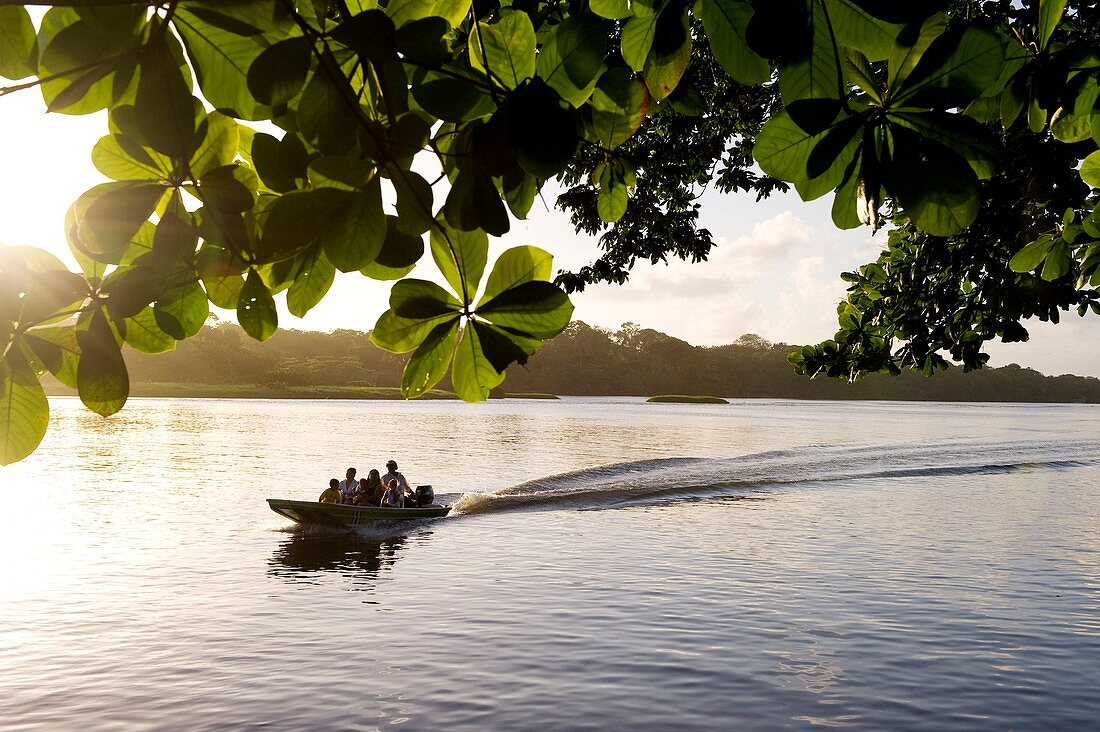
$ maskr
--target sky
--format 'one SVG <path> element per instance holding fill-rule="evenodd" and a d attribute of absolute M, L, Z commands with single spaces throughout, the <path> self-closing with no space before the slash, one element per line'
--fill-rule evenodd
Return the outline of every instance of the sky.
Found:
<path fill-rule="evenodd" d="M 807 204 L 792 193 L 757 202 L 752 195 L 704 194 L 700 222 L 714 234 L 717 245 L 706 263 L 638 264 L 626 286 L 600 285 L 574 295 L 575 319 L 611 330 L 631 321 L 699 345 L 723 345 L 751 332 L 773 341 L 800 345 L 830 338 L 836 330 L 835 308 L 846 290 L 839 274 L 875 259 L 885 232 L 873 237 L 869 228 L 844 232 L 833 227 L 829 216 L 830 196 Z M 76 269 L 64 238 L 63 223 L 67 207 L 85 190 L 105 180 L 90 162 L 91 147 L 107 131 L 104 114 L 78 117 L 46 113 L 36 89 L 0 97 L 0 244 L 37 246 L 49 250 Z M 1028 320 L 1030 343 L 990 345 L 991 365 L 1017 363 L 1051 374 L 1073 373 L 1100 377 L 1100 317 L 1079 318 L 1073 311 L 1057 326 Z M 341 328 L 368 331 L 385 308 L 390 285 L 354 274 L 339 274 L 327 297 L 302 320 L 289 315 L 280 296 L 280 327 L 325 331 Z M 556 268 L 575 269 L 599 256 L 595 238 L 575 234 L 565 214 L 555 209 L 550 186 L 525 221 L 513 221 L 512 231 L 491 245 L 490 262 L 509 245 L 532 244 L 554 253 Z M 428 255 L 410 276 L 442 281 Z M 232 318 L 230 313 L 215 311 L 220 318 Z"/>

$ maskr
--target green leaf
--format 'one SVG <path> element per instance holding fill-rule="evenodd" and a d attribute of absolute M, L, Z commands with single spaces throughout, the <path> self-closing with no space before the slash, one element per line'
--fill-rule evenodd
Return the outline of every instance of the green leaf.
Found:
<path fill-rule="evenodd" d="M 862 6 L 867 4 L 856 0 L 827 0 L 830 21 L 839 44 L 859 50 L 871 61 L 887 60 L 893 47 L 896 37 L 902 29 L 901 25 L 887 22 L 876 17 Z"/>
<path fill-rule="evenodd" d="M 374 179 L 363 190 L 347 194 L 345 203 L 316 242 L 323 248 L 327 260 L 343 273 L 361 269 L 375 260 L 381 250 L 387 234 L 387 221 L 382 208 L 381 190 L 378 180 Z"/>
<path fill-rule="evenodd" d="M 402 380 L 402 393 L 407 398 L 417 398 L 435 386 L 442 379 L 450 365 L 455 348 L 455 338 L 460 318 L 456 317 L 434 327 L 410 358 L 404 370 Z"/>
<path fill-rule="evenodd" d="M 183 75 L 187 68 L 181 69 L 165 42 L 142 50 L 140 76 L 134 103 L 134 119 L 141 133 L 143 142 L 152 148 L 176 160 L 188 160 L 195 148 L 195 122 L 197 102 L 190 92 L 189 81 Z"/>
<path fill-rule="evenodd" d="M 1025 246 L 1013 256 L 1009 262 L 1009 266 L 1012 271 L 1020 273 L 1026 273 L 1035 270 L 1046 258 L 1053 244 L 1053 238 L 1049 236 L 1043 236 Z"/>
<path fill-rule="evenodd" d="M 613 150 L 631 137 L 637 130 L 645 119 L 649 108 L 649 96 L 643 83 L 639 80 L 631 78 L 629 70 L 620 67 L 612 69 L 602 75 L 591 98 L 592 124 L 599 144 L 607 150 Z"/>
<path fill-rule="evenodd" d="M 409 235 L 401 231 L 396 224 L 396 217 L 386 216 L 386 232 L 382 247 L 373 262 L 360 269 L 361 273 L 374 279 L 385 280 L 399 279 L 410 272 L 423 255 L 424 245 L 422 237 Z"/>
<path fill-rule="evenodd" d="M 52 8 L 43 18 L 38 38 L 40 53 L 38 75 L 46 80 L 40 85 L 48 110 L 68 114 L 84 114 L 105 108 L 120 100 L 130 87 L 137 51 L 141 43 L 140 34 L 145 24 L 145 9 L 136 7 L 97 7 L 78 10 L 71 8 Z M 122 78 L 116 78 L 116 72 L 126 70 Z"/>
<path fill-rule="evenodd" d="M 988 179 L 998 172 L 1000 165 L 997 140 L 989 128 L 973 119 L 961 115 L 938 111 L 912 112 L 899 110 L 890 114 L 890 120 L 896 124 L 915 131 L 927 140 L 932 140 L 951 149 L 966 159 L 979 179 Z"/>
<path fill-rule="evenodd" d="M 253 165 L 258 176 L 269 189 L 276 192 L 289 192 L 298 188 L 297 180 L 308 176 L 307 167 L 309 160 L 303 144 L 296 134 L 287 132 L 281 140 L 265 133 L 256 133 L 253 138 L 251 150 Z"/>
<path fill-rule="evenodd" d="M 624 159 L 617 159 L 610 162 L 599 164 L 594 170 L 592 176 L 593 181 L 599 188 L 597 203 L 597 210 L 600 217 L 603 221 L 610 223 L 617 221 L 625 214 L 630 193 L 636 184 L 635 172 Z"/>
<path fill-rule="evenodd" d="M 483 401 L 487 399 L 491 390 L 503 383 L 505 374 L 496 370 L 483 351 L 478 325 L 470 320 L 463 329 L 460 339 L 455 351 L 451 377 L 452 384 L 456 394 L 465 401 L 472 402 Z"/>
<path fill-rule="evenodd" d="M 458 316 L 454 313 L 428 319 L 406 318 L 399 317 L 391 310 L 387 310 L 379 319 L 370 334 L 370 341 L 381 348 L 394 353 L 406 353 L 419 347 L 433 330 L 442 323 L 457 320 Z"/>
<path fill-rule="evenodd" d="M 431 185 L 420 175 L 411 171 L 400 170 L 395 172 L 391 179 L 397 195 L 397 224 L 401 230 L 410 235 L 421 235 L 431 227 L 433 219 L 433 197 Z"/>
<path fill-rule="evenodd" d="M 177 8 L 173 18 L 173 25 L 183 41 L 204 97 L 217 109 L 228 115 L 248 120 L 268 119 L 271 115 L 271 109 L 257 101 L 248 88 L 247 73 L 254 60 L 268 45 L 260 34 L 242 35 L 238 26 L 227 30 L 228 23 L 216 21 L 220 18 L 236 21 L 235 17 L 213 12 L 200 12 L 186 4 Z"/>
<path fill-rule="evenodd" d="M 41 384 L 19 348 L 11 348 L 0 360 L 0 465 L 8 465 L 18 461 L 31 454 L 44 437 L 49 419 L 49 406 Z"/>
<path fill-rule="evenodd" d="M 518 219 L 525 219 L 530 211 L 539 188 L 538 181 L 535 177 L 520 169 L 511 174 L 506 174 L 503 179 L 504 194 L 510 211 Z"/>
<path fill-rule="evenodd" d="M 313 188 L 329 187 L 349 191 L 353 191 L 364 185 L 375 171 L 375 166 L 370 163 L 360 159 L 341 156 L 321 156 L 310 160 L 308 167 L 308 177 L 310 184 Z"/>
<path fill-rule="evenodd" d="M 634 71 L 641 72 L 644 68 L 654 42 L 658 16 L 658 9 L 666 4 L 655 0 L 635 0 L 632 5 L 634 15 L 627 21 L 623 27 L 621 39 L 621 56 Z"/>
<path fill-rule="evenodd" d="M 590 0 L 589 7 L 592 12 L 604 18 L 615 20 L 625 19 L 631 17 L 633 13 L 630 0 Z"/>
<path fill-rule="evenodd" d="M 1041 275 L 1042 279 L 1048 281 L 1054 281 L 1070 273 L 1074 262 L 1071 250 L 1064 241 L 1056 240 L 1047 255 Z"/>
<path fill-rule="evenodd" d="M 895 132 L 895 156 L 887 171 L 886 187 L 921 231 L 940 236 L 950 236 L 963 230 L 973 222 L 977 215 L 981 201 L 977 176 L 961 156 L 942 146 L 928 144 L 914 134 L 898 128 Z"/>
<path fill-rule="evenodd" d="M 530 281 L 545 281 L 549 279 L 552 269 L 553 256 L 545 250 L 533 246 L 525 245 L 511 248 L 502 253 L 495 263 L 486 282 L 485 291 L 477 306 L 478 307 L 508 290 Z"/>
<path fill-rule="evenodd" d="M 173 172 L 175 167 L 171 158 L 144 147 L 123 135 L 108 135 L 100 139 L 92 149 L 92 161 L 96 168 L 106 176 L 117 181 L 148 180 L 165 181 Z"/>
<path fill-rule="evenodd" d="M 467 304 L 472 302 L 486 265 L 488 250 L 488 238 L 484 231 L 460 231 L 440 222 L 437 227 L 433 227 L 430 237 L 432 256 L 439 269 L 453 289 Z"/>
<path fill-rule="evenodd" d="M 452 26 L 458 25 L 469 11 L 471 4 L 471 0 L 396 0 L 386 5 L 386 12 L 391 18 L 397 28 L 427 16 L 437 15 L 444 17 Z"/>
<path fill-rule="evenodd" d="M 233 119 L 214 110 L 206 116 L 204 123 L 200 125 L 199 131 L 204 133 L 190 159 L 189 166 L 192 176 L 200 178 L 216 168 L 230 165 L 237 156 L 240 138 L 238 125 Z"/>
<path fill-rule="evenodd" d="M 1094 151 L 1084 159 L 1081 165 L 1080 172 L 1082 179 L 1088 184 L 1094 188 L 1100 188 L 1100 151 Z"/>
<path fill-rule="evenodd" d="M 129 378 L 116 335 L 104 312 L 101 308 L 94 312 L 83 327 L 78 327 L 76 335 L 81 354 L 77 372 L 78 393 L 85 406 L 102 416 L 110 416 L 121 409 L 129 395 Z"/>
<path fill-rule="evenodd" d="M 57 257 L 41 249 L 23 246 L 0 246 L 0 328 L 15 322 L 22 329 L 67 318 L 89 295 L 88 287 L 82 276 L 70 272 Z M 7 342 L 0 338 L 0 349 Z"/>
<path fill-rule="evenodd" d="M 247 334 L 256 340 L 264 341 L 274 334 L 278 325 L 278 316 L 274 300 L 257 271 L 251 268 L 239 296 L 237 308 L 238 321 Z"/>
<path fill-rule="evenodd" d="M 0 76 L 15 80 L 30 76 L 36 72 L 35 56 L 36 42 L 35 30 L 27 10 L 20 6 L 0 6 Z"/>
<path fill-rule="evenodd" d="M 278 42 L 263 50 L 250 65 L 247 72 L 247 84 L 249 90 L 258 102 L 265 105 L 277 106 L 290 102 L 302 89 L 310 68 L 312 45 L 311 41 L 303 36 L 296 36 Z"/>
<path fill-rule="evenodd" d="M 269 263 L 291 258 L 309 247 L 332 228 L 335 217 L 344 210 L 354 194 L 334 189 L 321 189 L 314 191 L 293 191 L 278 197 L 269 207 L 260 240 L 254 250 L 256 262 Z"/>
<path fill-rule="evenodd" d="M 106 261 L 119 261 L 142 225 L 150 218 L 168 189 L 162 184 L 142 182 L 102 184 L 91 189 L 79 198 L 87 203 L 87 208 L 77 222 L 77 237 L 87 252 Z"/>
<path fill-rule="evenodd" d="M 549 282 L 531 281 L 505 291 L 478 308 L 478 315 L 503 328 L 543 340 L 557 336 L 568 324 L 574 308 L 568 297 L 561 289 Z"/>
<path fill-rule="evenodd" d="M 394 315 L 401 318 L 423 320 L 458 315 L 463 305 L 440 286 L 427 280 L 405 279 L 395 284 L 391 290 L 389 303 Z"/>
<path fill-rule="evenodd" d="M 80 354 L 73 325 L 58 327 L 36 328 L 23 334 L 23 344 L 29 348 L 31 354 L 41 362 L 43 366 L 62 383 L 73 389 L 77 388 L 77 370 Z"/>
<path fill-rule="evenodd" d="M 815 149 L 837 128 L 847 129 L 851 126 L 850 118 L 840 118 L 829 127 L 815 135 L 809 134 L 796 124 L 784 110 L 771 117 L 759 134 L 753 149 L 753 156 L 763 170 L 774 177 L 793 183 L 803 200 L 813 200 L 836 188 L 842 182 L 845 171 L 858 150 L 859 135 L 851 137 L 847 145 L 838 150 L 830 166 L 812 176 L 807 166 Z"/>
<path fill-rule="evenodd" d="M 235 259 L 234 255 L 227 249 L 207 243 L 199 252 L 197 260 L 197 269 L 210 302 L 222 309 L 236 309 L 244 282 L 241 272 L 243 271 Z"/>
<path fill-rule="evenodd" d="M 319 247 L 300 256 L 300 264 L 296 269 L 294 280 L 287 292 L 287 305 L 290 312 L 297 317 L 302 318 L 324 298 L 334 281 L 336 269 Z"/>
<path fill-rule="evenodd" d="M 166 352 L 175 349 L 177 341 L 174 337 L 163 331 L 158 324 L 152 307 L 146 307 L 134 316 L 125 319 L 126 332 L 124 341 L 133 348 L 144 353 L 155 354 Z"/>
<path fill-rule="evenodd" d="M 1042 50 L 1046 48 L 1052 35 L 1062 17 L 1067 4 L 1066 0 L 1039 0 L 1039 20 L 1038 31 L 1039 49 Z"/>
<path fill-rule="evenodd" d="M 714 57 L 729 75 L 741 84 L 759 84 L 768 81 L 771 73 L 768 61 L 758 55 L 747 46 L 746 30 L 753 13 L 752 5 L 746 0 L 702 0 L 702 20 Z"/>
<path fill-rule="evenodd" d="M 1005 45 L 1000 36 L 989 30 L 976 26 L 960 27 L 949 29 L 937 39 L 922 57 L 903 84 L 892 88 L 896 104 L 919 106 L 963 107 L 979 97 L 997 81 L 1005 58 Z"/>
<path fill-rule="evenodd" d="M 490 175 L 473 166 L 468 166 L 461 169 L 455 178 L 443 209 L 444 217 L 448 224 L 458 230 L 469 231 L 480 229 L 494 236 L 501 236 L 509 231 L 510 223 L 505 205 L 501 199 L 500 194 Z"/>
<path fill-rule="evenodd" d="M 607 34 L 604 21 L 592 15 L 574 15 L 554 27 L 542 47 L 537 60 L 537 74 L 565 100 L 575 107 L 583 105 L 591 95 L 604 67 Z"/>
<path fill-rule="evenodd" d="M 895 44 L 888 57 L 888 87 L 894 91 L 903 85 L 931 45 L 944 34 L 947 28 L 947 17 L 942 13 L 937 13 L 924 20 L 920 26 L 912 25 L 905 28 L 895 40 Z"/>
<path fill-rule="evenodd" d="M 512 10 L 501 10 L 498 22 L 491 24 L 478 22 L 478 32 L 472 33 L 469 42 L 471 63 L 473 67 L 483 71 L 492 78 L 497 79 L 506 89 L 512 89 L 535 74 L 536 64 L 536 36 L 530 18 L 526 13 Z"/>
<path fill-rule="evenodd" d="M 496 110 L 493 100 L 484 87 L 487 83 L 486 79 L 471 72 L 456 71 L 445 74 L 439 72 L 418 70 L 412 77 L 411 93 L 416 102 L 425 111 L 442 120 L 450 122 L 463 122 L 486 116 Z"/>
<path fill-rule="evenodd" d="M 819 2 L 813 2 L 811 6 L 812 31 L 809 52 L 801 56 L 783 60 L 779 66 L 779 82 L 781 97 L 791 117 L 807 132 L 816 133 L 829 123 L 840 110 L 840 96 L 842 92 L 840 80 L 839 51 L 836 39 L 831 31 L 824 6 Z M 814 112 L 810 117 L 801 111 L 808 110 Z"/>
<path fill-rule="evenodd" d="M 182 340 L 196 335 L 201 329 L 209 315 L 206 293 L 197 282 L 169 289 L 158 298 L 154 308 L 155 320 L 160 329 L 177 340 Z"/>
<path fill-rule="evenodd" d="M 691 59 L 692 38 L 687 10 L 678 8 L 675 4 L 670 4 L 658 16 L 653 43 L 644 68 L 644 78 L 646 85 L 654 99 L 661 101 L 668 97 L 675 90 Z"/>
<path fill-rule="evenodd" d="M 881 104 L 882 100 L 882 92 L 875 74 L 867 58 L 857 50 L 843 47 L 842 60 L 845 78 L 850 83 L 855 84 L 873 100 Z"/>
<path fill-rule="evenodd" d="M 355 146 L 359 118 L 349 105 L 348 99 L 333 83 L 339 83 L 353 99 L 354 95 L 346 78 L 340 76 L 334 81 L 320 69 L 314 71 L 301 94 L 297 109 L 296 119 L 300 136 L 324 154 L 345 154 Z"/>

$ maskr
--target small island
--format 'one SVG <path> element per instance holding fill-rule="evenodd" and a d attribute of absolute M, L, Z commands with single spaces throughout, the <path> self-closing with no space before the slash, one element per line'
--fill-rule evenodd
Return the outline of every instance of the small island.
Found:
<path fill-rule="evenodd" d="M 728 404 L 729 402 L 725 399 L 713 396 L 687 395 L 655 395 L 646 400 L 649 403 L 675 403 L 698 404 Z"/>

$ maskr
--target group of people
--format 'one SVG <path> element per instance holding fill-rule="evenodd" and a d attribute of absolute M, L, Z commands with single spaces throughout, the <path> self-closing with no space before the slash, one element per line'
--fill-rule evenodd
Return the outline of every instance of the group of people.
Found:
<path fill-rule="evenodd" d="M 323 492 L 318 500 L 322 503 L 337 503 L 354 505 L 405 508 L 430 505 L 434 497 L 429 486 L 420 486 L 415 492 L 411 490 L 405 477 L 399 472 L 396 461 L 391 460 L 386 463 L 387 473 L 381 476 L 377 469 L 371 469 L 366 478 L 356 480 L 356 468 L 348 468 L 345 480 L 331 479 L 328 489 Z"/>

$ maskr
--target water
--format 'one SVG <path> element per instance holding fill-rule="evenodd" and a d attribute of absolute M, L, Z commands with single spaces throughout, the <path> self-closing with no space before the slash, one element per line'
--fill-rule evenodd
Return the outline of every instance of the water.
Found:
<path fill-rule="evenodd" d="M 18 729 L 434 728 L 491 729 L 763 729 L 831 726 L 867 729 L 1091 728 L 1100 713 L 1100 411 L 1091 406 L 902 404 L 747 401 L 727 405 L 648 405 L 629 399 L 449 403 L 136 400 L 110 421 L 86 413 L 75 400 L 57 399 L 48 439 L 29 461 L 0 469 L 5 521 L 0 546 L 0 727 Z M 265 496 L 312 499 L 351 463 L 363 472 L 393 456 L 413 483 L 430 483 L 458 508 L 452 518 L 398 528 L 306 532 L 266 509 Z"/>

